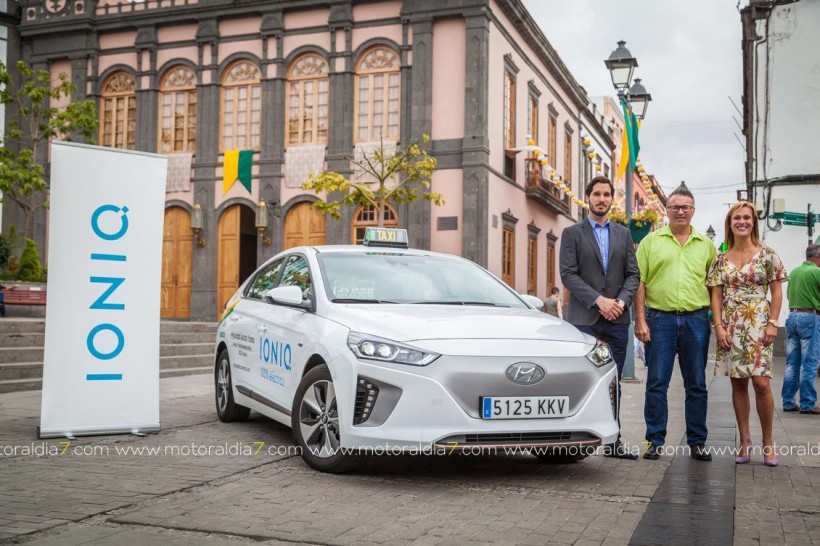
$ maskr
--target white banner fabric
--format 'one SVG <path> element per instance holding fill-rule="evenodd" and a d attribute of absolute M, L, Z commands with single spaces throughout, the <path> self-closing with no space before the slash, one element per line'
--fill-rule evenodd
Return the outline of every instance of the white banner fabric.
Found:
<path fill-rule="evenodd" d="M 52 142 L 50 200 L 47 301 L 40 437 L 146 432 L 159 430 L 159 366 L 161 261 L 167 162 L 165 156 L 64 142 Z"/>

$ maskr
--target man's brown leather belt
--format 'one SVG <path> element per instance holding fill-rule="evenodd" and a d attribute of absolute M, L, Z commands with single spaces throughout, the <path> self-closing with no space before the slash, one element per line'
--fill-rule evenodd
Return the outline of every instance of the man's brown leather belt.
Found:
<path fill-rule="evenodd" d="M 794 308 L 789 310 L 792 312 L 800 312 L 813 313 L 819 315 L 820 315 L 820 311 L 814 309 L 806 308 Z"/>

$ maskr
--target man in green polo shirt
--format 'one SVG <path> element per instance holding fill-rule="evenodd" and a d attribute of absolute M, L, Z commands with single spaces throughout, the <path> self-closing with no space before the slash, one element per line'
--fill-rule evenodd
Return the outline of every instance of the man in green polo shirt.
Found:
<path fill-rule="evenodd" d="M 820 408 L 816 407 L 817 393 L 814 383 L 820 361 L 820 245 L 810 244 L 806 251 L 806 261 L 790 273 L 787 292 L 790 312 L 785 325 L 787 337 L 786 362 L 782 391 L 783 410 L 789 412 L 799 410 L 801 414 L 820 415 Z M 795 402 L 795 395 L 799 388 L 800 400 L 799 409 Z"/>
<path fill-rule="evenodd" d="M 648 445 L 642 456 L 646 459 L 658 459 L 665 440 L 668 417 L 667 393 L 677 354 L 686 392 L 685 412 L 687 435 L 691 456 L 697 460 L 710 461 L 712 456 L 705 444 L 707 436 L 706 416 L 707 410 L 707 394 L 705 371 L 710 334 L 708 315 L 710 297 L 705 281 L 708 270 L 717 253 L 713 243 L 691 227 L 695 202 L 692 194 L 683 183 L 669 195 L 667 209 L 670 224 L 647 236 L 641 243 L 636 254 L 641 280 L 635 300 L 635 335 L 644 343 L 648 370 L 644 412 L 647 429 L 646 438 Z"/>

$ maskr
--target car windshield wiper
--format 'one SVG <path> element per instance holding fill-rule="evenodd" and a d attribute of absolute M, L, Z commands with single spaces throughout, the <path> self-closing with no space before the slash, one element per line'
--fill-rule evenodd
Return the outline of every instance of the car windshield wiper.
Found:
<path fill-rule="evenodd" d="M 468 305 L 483 306 L 504 307 L 508 307 L 510 306 L 498 304 L 492 302 L 480 301 L 460 301 L 456 300 L 438 301 L 432 301 L 420 301 L 410 302 L 408 303 L 415 304 L 442 305 Z"/>
<path fill-rule="evenodd" d="M 374 304 L 394 304 L 398 302 L 386 300 L 367 299 L 349 298 L 337 298 L 330 301 L 333 303 L 351 303 Z"/>

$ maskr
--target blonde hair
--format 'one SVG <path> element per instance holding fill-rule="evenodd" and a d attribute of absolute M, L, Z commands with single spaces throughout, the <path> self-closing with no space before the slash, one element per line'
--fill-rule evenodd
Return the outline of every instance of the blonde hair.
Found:
<path fill-rule="evenodd" d="M 734 245 L 734 235 L 731 229 L 731 219 L 736 212 L 742 208 L 747 207 L 751 210 L 753 222 L 751 236 L 751 242 L 758 247 L 760 244 L 759 225 L 757 211 L 754 205 L 747 201 L 739 201 L 730 207 L 725 220 L 725 241 L 728 248 L 732 248 Z"/>

